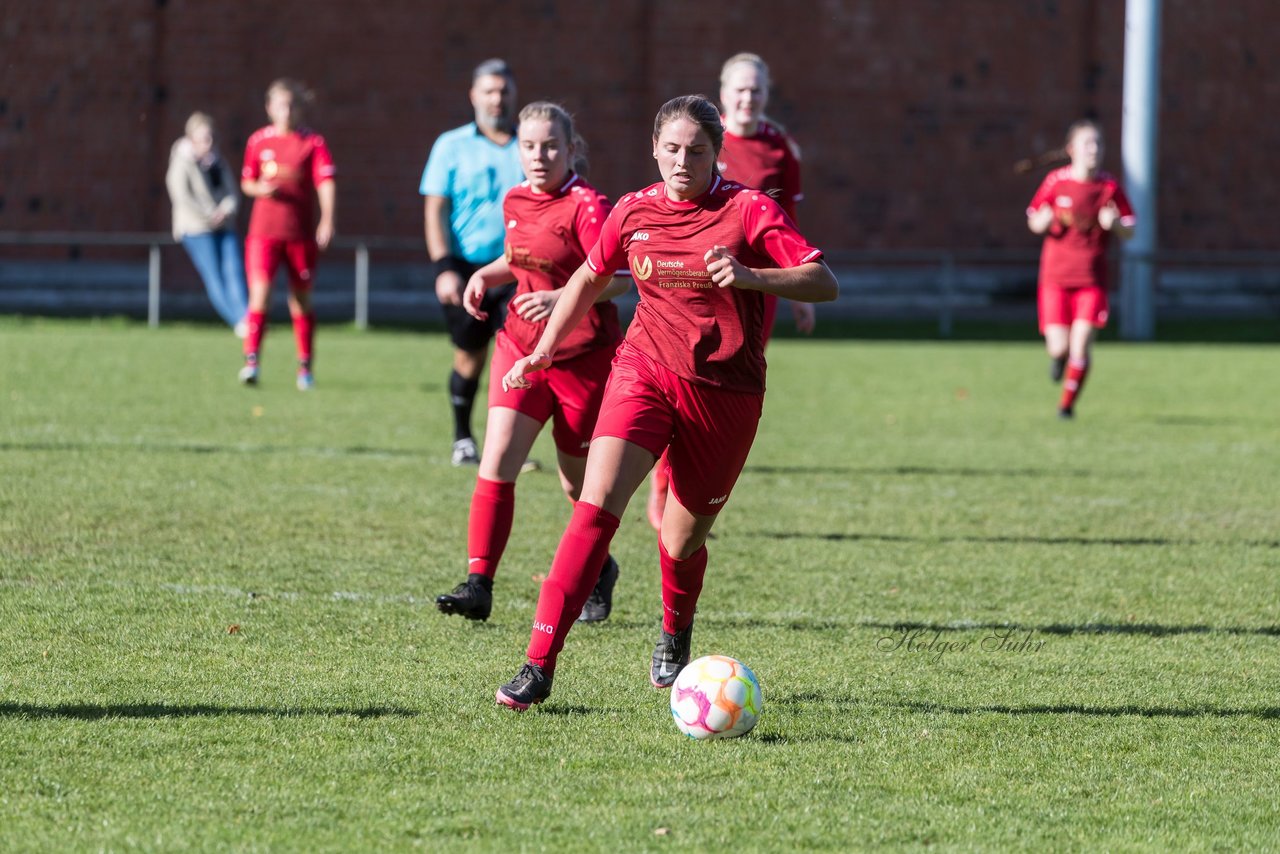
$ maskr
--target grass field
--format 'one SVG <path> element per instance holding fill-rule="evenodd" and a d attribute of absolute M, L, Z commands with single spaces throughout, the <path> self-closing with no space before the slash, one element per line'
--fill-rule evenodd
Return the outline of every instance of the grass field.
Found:
<path fill-rule="evenodd" d="M 293 390 L 289 332 L 280 324 L 268 341 L 262 388 L 238 388 L 236 340 L 212 327 L 0 320 L 0 850 L 795 850 L 800 849 L 1277 850 L 1280 832 L 1280 352 L 1264 345 L 1102 345 L 1075 423 L 1059 423 L 1042 351 L 1032 342 L 775 341 L 765 419 L 749 464 L 718 526 L 693 651 L 733 654 L 751 665 L 764 684 L 766 712 L 751 736 L 701 744 L 680 736 L 646 674 L 659 614 L 655 542 L 635 501 L 614 544 L 622 569 L 612 620 L 571 633 L 550 701 L 522 717 L 493 706 L 493 690 L 520 665 L 538 586 L 568 514 L 553 473 L 522 476 L 514 538 L 498 578 L 493 618 L 480 625 L 438 615 L 430 601 L 463 577 L 466 509 L 475 473 L 449 467 L 443 336 L 321 329 L 315 393 Z M 545 436 L 534 456 L 554 458 Z"/>

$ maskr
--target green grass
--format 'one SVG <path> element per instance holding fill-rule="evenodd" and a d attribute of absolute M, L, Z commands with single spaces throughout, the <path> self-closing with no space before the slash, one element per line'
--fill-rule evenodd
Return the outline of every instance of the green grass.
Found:
<path fill-rule="evenodd" d="M 1280 354 L 1268 346 L 1102 344 L 1075 423 L 1059 423 L 1044 356 L 1034 342 L 775 341 L 769 395 L 754 453 L 717 530 L 693 648 L 742 657 L 763 681 L 766 713 L 749 737 L 701 744 L 680 737 L 646 675 L 659 610 L 655 542 L 635 501 L 614 543 L 623 571 L 611 621 L 571 632 L 551 700 L 522 717 L 494 707 L 491 694 L 520 664 L 538 587 L 568 514 L 553 473 L 521 477 L 515 534 L 499 577 L 493 618 L 480 626 L 436 614 L 430 600 L 463 577 L 466 508 L 475 472 L 450 468 L 444 381 L 449 350 L 443 336 L 321 329 L 316 393 L 293 390 L 288 330 L 276 325 L 259 390 L 236 387 L 237 344 L 224 329 L 5 320 L 0 334 L 0 850 L 723 850 L 872 849 L 1276 850 L 1280 836 L 1280 514 Z M 546 436 L 534 456 L 554 458 Z"/>

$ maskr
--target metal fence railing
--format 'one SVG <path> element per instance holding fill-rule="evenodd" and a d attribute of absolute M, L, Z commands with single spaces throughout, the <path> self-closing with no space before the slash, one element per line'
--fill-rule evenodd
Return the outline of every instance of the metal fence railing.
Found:
<path fill-rule="evenodd" d="M 993 278 L 1016 280 L 1020 285 L 1034 281 L 1039 252 L 1025 249 L 997 250 L 906 249 L 837 251 L 827 256 L 828 263 L 842 275 L 842 299 L 861 306 L 880 304 L 910 305 L 936 314 L 939 336 L 950 337 L 957 312 L 972 304 L 979 290 L 988 298 Z M 163 272 L 161 261 L 162 249 L 179 245 L 168 233 L 51 231 L 47 232 L 0 232 L 0 247 L 96 247 L 145 250 L 147 261 L 147 322 L 152 327 L 160 325 Z M 1280 305 L 1280 252 L 1160 250 L 1154 254 L 1158 278 L 1174 282 L 1196 277 L 1196 271 L 1214 270 L 1220 277 L 1231 278 L 1232 271 L 1249 270 L 1254 279 L 1265 279 L 1264 288 L 1252 288 L 1261 304 Z M 421 239 L 400 237 L 346 236 L 336 238 L 332 248 L 353 253 L 353 324 L 365 330 L 369 323 L 371 266 L 375 253 L 415 257 L 426 266 L 426 251 Z M 900 290 L 885 287 L 891 279 Z"/>

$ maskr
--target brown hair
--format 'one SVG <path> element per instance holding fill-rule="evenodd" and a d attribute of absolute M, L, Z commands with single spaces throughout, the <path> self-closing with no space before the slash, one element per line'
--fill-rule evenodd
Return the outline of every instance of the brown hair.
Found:
<path fill-rule="evenodd" d="M 1063 147 L 1065 152 L 1066 145 L 1070 145 L 1077 132 L 1086 129 L 1094 129 L 1100 136 L 1104 133 L 1101 124 L 1095 120 L 1086 118 L 1074 121 L 1068 128 L 1066 134 Z"/>
<path fill-rule="evenodd" d="M 315 100 L 314 92 L 306 87 L 301 81 L 293 78 L 282 77 L 274 80 L 268 87 L 266 91 L 266 98 L 268 102 L 273 92 L 280 91 L 291 93 L 295 104 L 302 107 L 310 106 Z"/>
<path fill-rule="evenodd" d="M 559 104 L 548 101 L 536 101 L 528 104 L 519 111 L 518 119 L 521 123 L 534 120 L 547 120 L 558 126 L 563 133 L 566 141 L 574 147 L 574 158 L 570 165 L 573 171 L 585 177 L 589 166 L 587 155 L 587 143 L 576 130 L 572 116 Z"/>
<path fill-rule="evenodd" d="M 662 106 L 655 117 L 653 137 L 656 142 L 664 125 L 678 119 L 686 119 L 698 125 L 710 138 L 717 156 L 722 149 L 724 130 L 719 111 L 711 101 L 702 95 L 687 95 L 671 99 Z"/>

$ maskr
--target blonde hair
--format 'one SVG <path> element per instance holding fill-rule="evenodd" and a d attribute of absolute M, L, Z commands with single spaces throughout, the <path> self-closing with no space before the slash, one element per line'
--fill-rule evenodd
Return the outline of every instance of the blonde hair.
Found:
<path fill-rule="evenodd" d="M 310 106 L 315 100 L 314 91 L 308 88 L 300 81 L 293 78 L 284 77 L 273 80 L 266 90 L 266 100 L 270 100 L 271 95 L 275 92 L 286 92 L 292 95 L 296 105 L 303 106 Z"/>
<path fill-rule="evenodd" d="M 518 121 L 522 123 L 527 121 L 542 120 L 551 122 L 559 127 L 568 143 L 574 148 L 574 157 L 570 166 L 576 173 L 585 176 L 589 165 L 587 157 L 587 143 L 576 130 L 572 116 L 559 104 L 548 101 L 536 101 L 528 104 L 519 111 Z"/>
<path fill-rule="evenodd" d="M 757 54 L 748 52 L 741 52 L 731 57 L 723 64 L 720 75 L 720 83 L 722 87 L 727 85 L 730 71 L 733 66 L 746 63 L 752 65 L 757 69 L 767 86 L 771 80 L 769 68 L 766 62 Z"/>
<path fill-rule="evenodd" d="M 215 126 L 212 117 L 205 113 L 200 111 L 196 111 L 189 116 L 185 124 L 184 128 L 186 136 L 191 137 L 200 129 L 206 129 L 213 133 Z"/>

